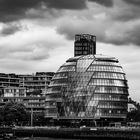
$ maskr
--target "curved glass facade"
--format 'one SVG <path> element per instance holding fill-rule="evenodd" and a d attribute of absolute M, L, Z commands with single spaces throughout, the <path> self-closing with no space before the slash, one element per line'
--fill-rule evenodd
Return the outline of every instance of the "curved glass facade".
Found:
<path fill-rule="evenodd" d="M 87 55 L 83 56 L 79 56 L 68 59 L 65 64 L 61 66 L 54 76 L 49 86 L 46 99 L 46 117 L 53 117 L 76 118 L 92 118 L 96 119 L 105 118 L 126 118 L 127 110 L 128 90 L 127 81 L 125 77 L 125 74 L 117 59 L 113 57 L 110 57 L 102 55 Z"/>

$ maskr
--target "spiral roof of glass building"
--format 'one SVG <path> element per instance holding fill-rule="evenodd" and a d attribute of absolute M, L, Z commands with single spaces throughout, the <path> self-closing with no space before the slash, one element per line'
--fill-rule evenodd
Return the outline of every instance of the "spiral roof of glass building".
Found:
<path fill-rule="evenodd" d="M 128 89 L 127 81 L 123 70 L 118 61 L 115 57 L 111 57 L 103 55 L 83 55 L 68 59 L 65 64 L 60 67 L 54 76 L 49 86 L 46 99 L 46 117 L 82 118 L 92 118 L 96 119 L 105 118 L 126 118 L 127 111 Z"/>

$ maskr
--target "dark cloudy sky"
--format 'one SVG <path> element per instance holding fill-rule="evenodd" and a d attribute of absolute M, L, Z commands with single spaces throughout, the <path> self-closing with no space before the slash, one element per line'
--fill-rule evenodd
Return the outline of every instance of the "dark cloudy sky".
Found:
<path fill-rule="evenodd" d="M 34 73 L 37 71 L 57 71 L 60 65 L 64 63 L 66 59 L 73 56 L 73 47 L 74 35 L 78 33 L 88 33 L 93 34 L 97 36 L 97 53 L 112 56 L 114 56 L 119 59 L 120 63 L 127 75 L 126 76 L 128 80 L 130 96 L 135 100 L 140 101 L 140 85 L 140 37 L 140 0 L 71 0 L 0 0 L 0 72 L 9 73 L 22 73 L 29 74 Z"/>

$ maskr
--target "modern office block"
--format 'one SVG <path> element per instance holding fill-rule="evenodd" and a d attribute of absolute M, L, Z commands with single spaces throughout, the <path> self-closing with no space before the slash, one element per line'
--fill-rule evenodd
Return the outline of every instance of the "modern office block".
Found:
<path fill-rule="evenodd" d="M 86 55 L 93 54 L 93 55 L 96 54 L 96 36 L 87 34 L 79 34 L 75 35 L 74 50 L 74 56 Z"/>
<path fill-rule="evenodd" d="M 46 117 L 50 117 L 60 119 L 64 118 L 65 119 L 97 119 L 95 120 L 105 119 L 118 120 L 125 119 L 127 114 L 128 89 L 127 81 L 122 66 L 120 66 L 119 61 L 115 57 L 111 57 L 103 55 L 83 55 L 68 59 L 65 64 L 60 67 L 52 79 L 47 92 L 46 99 Z"/>

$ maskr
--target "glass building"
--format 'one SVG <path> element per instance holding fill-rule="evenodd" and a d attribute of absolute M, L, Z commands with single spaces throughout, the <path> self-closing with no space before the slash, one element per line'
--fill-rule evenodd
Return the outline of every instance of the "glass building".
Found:
<path fill-rule="evenodd" d="M 96 54 L 96 36 L 88 34 L 78 34 L 76 35 L 75 35 L 74 50 L 74 56 L 78 56 L 83 55 L 94 54 L 92 55 Z"/>
<path fill-rule="evenodd" d="M 127 114 L 128 89 L 127 81 L 122 66 L 120 66 L 119 61 L 115 57 L 111 57 L 103 55 L 83 55 L 74 57 L 67 60 L 65 64 L 60 67 L 52 79 L 47 92 L 46 99 L 46 117 L 59 118 L 72 119 L 70 118 L 83 119 L 93 119 L 97 120 L 104 119 L 114 119 L 118 120 L 125 119 Z"/>

